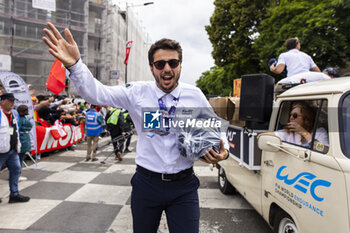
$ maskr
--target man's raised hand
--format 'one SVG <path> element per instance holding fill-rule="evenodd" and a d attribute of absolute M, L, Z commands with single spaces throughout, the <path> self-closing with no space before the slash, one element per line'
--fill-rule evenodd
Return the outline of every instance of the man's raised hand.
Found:
<path fill-rule="evenodd" d="M 43 37 L 42 40 L 48 45 L 49 49 L 48 51 L 55 57 L 61 61 L 66 67 L 69 67 L 73 65 L 77 62 L 80 57 L 80 53 L 77 45 L 70 31 L 66 28 L 64 31 L 65 36 L 67 40 L 68 41 L 65 40 L 57 29 L 52 23 L 48 22 L 47 24 L 51 31 L 49 29 L 45 28 L 43 30 L 48 37 Z"/>

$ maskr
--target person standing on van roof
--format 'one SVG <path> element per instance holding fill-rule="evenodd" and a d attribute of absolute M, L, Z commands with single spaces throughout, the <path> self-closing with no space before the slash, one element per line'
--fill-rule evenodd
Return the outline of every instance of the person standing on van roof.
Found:
<path fill-rule="evenodd" d="M 296 37 L 288 39 L 285 43 L 286 47 L 288 51 L 281 54 L 278 59 L 277 64 L 270 64 L 270 71 L 274 73 L 278 74 L 282 73 L 286 66 L 287 68 L 287 77 L 289 77 L 301 73 L 312 71 L 321 72 L 317 65 L 316 65 L 311 57 L 307 54 L 299 50 L 301 47 L 299 39 Z"/>
<path fill-rule="evenodd" d="M 106 86 L 93 77 L 86 65 L 82 63 L 78 47 L 67 27 L 64 32 L 67 42 L 52 23 L 48 23 L 50 30 L 44 29 L 48 38 L 43 37 L 43 41 L 49 46 L 49 52 L 64 63 L 70 73 L 69 78 L 74 84 L 76 90 L 83 98 L 92 103 L 121 107 L 128 110 L 137 130 L 138 138 L 135 162 L 137 165 L 136 172 L 132 178 L 131 208 L 133 220 L 133 233 L 157 233 L 162 213 L 165 210 L 170 233 L 198 233 L 200 212 L 198 193 L 199 181 L 193 170 L 193 161 L 187 159 L 181 155 L 177 145 L 177 138 L 175 133 L 164 130 L 152 132 L 148 132 L 143 129 L 145 107 L 158 110 L 152 113 L 151 126 L 156 121 L 158 126 L 160 115 L 159 110 L 168 110 L 170 115 L 175 114 L 176 109 L 183 107 L 201 109 L 203 110 L 193 117 L 207 118 L 212 116 L 207 113 L 212 109 L 209 103 L 200 89 L 191 85 L 179 82 L 182 65 L 182 49 L 179 43 L 170 39 L 162 39 L 154 43 L 149 50 L 148 55 L 149 67 L 156 81 L 136 82 L 122 86 Z M 228 157 L 228 146 L 226 137 L 222 137 L 219 151 L 209 150 L 204 156 L 206 162 L 214 164 Z"/>

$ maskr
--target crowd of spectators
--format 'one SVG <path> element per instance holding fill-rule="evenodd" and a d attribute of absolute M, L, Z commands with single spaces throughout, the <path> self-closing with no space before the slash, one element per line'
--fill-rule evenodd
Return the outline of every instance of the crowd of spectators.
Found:
<path fill-rule="evenodd" d="M 34 112 L 34 116 L 35 124 L 40 126 L 49 127 L 53 126 L 58 119 L 61 124 L 70 124 L 74 126 L 79 126 L 82 122 L 85 126 L 85 121 L 86 115 L 91 108 L 91 104 L 86 102 L 84 99 L 69 96 L 61 95 L 35 95 L 35 89 L 32 88 L 30 84 L 27 85 L 29 89 L 32 101 Z M 97 106 L 96 110 L 105 118 L 110 108 L 109 106 Z M 105 122 L 103 126 L 103 131 L 101 137 L 110 135 L 106 128 Z M 0 81 L 0 98 L 3 93 L 7 93 Z"/>
<path fill-rule="evenodd" d="M 64 124 L 71 124 L 75 126 L 80 124 L 81 120 L 84 119 L 84 113 L 87 109 L 86 106 L 90 106 L 86 103 L 78 102 L 74 102 L 75 99 L 70 98 L 66 98 L 58 96 L 54 97 L 50 97 L 40 96 L 41 97 L 32 98 L 33 100 L 34 109 L 37 113 L 37 119 L 38 124 L 46 127 L 54 124 L 56 120 L 60 120 Z"/>

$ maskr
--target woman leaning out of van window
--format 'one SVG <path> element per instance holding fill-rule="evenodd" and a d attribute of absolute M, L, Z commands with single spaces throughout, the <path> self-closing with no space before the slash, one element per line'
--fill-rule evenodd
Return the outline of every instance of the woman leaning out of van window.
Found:
<path fill-rule="evenodd" d="M 316 114 L 313 108 L 303 102 L 295 102 L 292 107 L 289 117 L 288 123 L 284 127 L 284 129 L 273 132 L 265 133 L 266 134 L 278 136 L 282 141 L 298 145 L 305 147 L 311 147 L 312 137 L 313 136 L 312 131 L 314 126 L 315 116 Z M 317 128 L 314 141 L 314 148 L 318 148 L 322 147 L 322 149 L 317 149 L 324 152 L 328 151 L 329 144 L 328 135 L 327 131 L 323 128 Z"/>

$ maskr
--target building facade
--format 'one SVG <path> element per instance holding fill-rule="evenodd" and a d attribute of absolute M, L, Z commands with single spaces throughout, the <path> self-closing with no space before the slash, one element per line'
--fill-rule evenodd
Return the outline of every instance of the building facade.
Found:
<path fill-rule="evenodd" d="M 82 60 L 88 67 L 96 79 L 105 84 L 112 85 L 123 84 L 125 80 L 125 67 L 124 63 L 126 47 L 126 34 L 128 30 L 128 39 L 133 41 L 133 46 L 130 53 L 127 77 L 128 82 L 132 81 L 153 79 L 147 65 L 147 54 L 149 46 L 146 35 L 141 28 L 137 20 L 130 11 L 121 11 L 120 7 L 106 0 L 55 0 L 56 11 L 33 8 L 32 0 L 0 0 L 0 58 L 11 58 L 11 71 L 21 76 L 27 83 L 32 85 L 39 93 L 46 94 L 50 93 L 46 88 L 45 84 L 54 60 L 47 47 L 41 39 L 44 35 L 43 30 L 47 21 L 52 22 L 62 33 L 65 27 L 70 29 L 79 47 Z M 74 88 L 67 82 L 68 88 L 61 94 L 75 94 Z M 125 13 L 129 13 L 127 18 Z"/>

